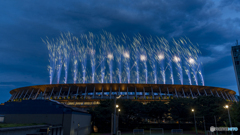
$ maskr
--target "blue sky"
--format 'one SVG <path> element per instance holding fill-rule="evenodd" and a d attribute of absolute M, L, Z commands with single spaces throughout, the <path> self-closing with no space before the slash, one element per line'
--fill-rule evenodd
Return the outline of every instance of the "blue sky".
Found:
<path fill-rule="evenodd" d="M 154 0 L 150 1 L 142 0 L 135 1 L 121 0 L 84 0 L 60 1 L 56 0 L 51 1 L 39 0 L 34 1 L 30 0 L 23 0 L 21 1 L 13 0 L 11 1 L 0 1 L 0 95 L 0 103 L 7 101 L 10 97 L 9 91 L 15 88 L 32 85 L 48 84 L 49 80 L 47 68 L 48 64 L 48 51 L 46 46 L 41 39 L 47 36 L 50 38 L 58 38 L 61 32 L 70 32 L 77 36 L 83 33 L 91 32 L 96 33 L 105 30 L 114 34 L 125 33 L 130 35 L 137 33 L 149 35 L 161 36 L 168 38 L 186 36 L 194 43 L 198 43 L 202 53 L 201 57 L 203 64 L 203 73 L 205 80 L 205 85 L 210 86 L 223 87 L 237 91 L 237 86 L 231 56 L 231 46 L 235 45 L 236 39 L 240 39 L 240 0 L 181 0 L 170 0 L 166 1 L 160 0 Z"/>

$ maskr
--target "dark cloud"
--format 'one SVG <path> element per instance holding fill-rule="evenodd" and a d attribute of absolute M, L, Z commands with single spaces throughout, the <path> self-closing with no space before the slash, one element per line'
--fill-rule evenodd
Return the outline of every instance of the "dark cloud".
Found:
<path fill-rule="evenodd" d="M 168 39 L 186 36 L 195 44 L 199 44 L 199 48 L 202 52 L 201 58 L 203 61 L 203 67 L 206 84 L 211 85 L 236 89 L 236 84 L 230 52 L 231 46 L 235 45 L 235 40 L 239 39 L 240 31 L 240 18 L 237 14 L 240 12 L 239 4 L 239 0 L 230 1 L 224 0 L 217 2 L 213 0 L 170 0 L 166 1 L 162 0 L 156 0 L 152 1 L 140 0 L 136 2 L 125 0 L 118 0 L 114 1 L 110 0 L 101 1 L 91 0 L 77 1 L 79 0 L 67 1 L 37 1 L 27 0 L 21 1 L 1 1 L 0 4 L 0 63 L 0 82 L 8 83 L 8 85 L 0 85 L 0 88 L 5 89 L 0 92 L 1 97 L 0 101 L 5 101 L 9 96 L 8 92 L 13 88 L 20 87 L 27 85 L 43 84 L 48 83 L 48 73 L 47 69 L 48 61 L 48 52 L 46 47 L 42 42 L 41 38 L 45 39 L 46 35 L 50 38 L 57 38 L 61 32 L 70 32 L 77 36 L 83 33 L 91 32 L 95 33 L 99 33 L 105 30 L 113 34 L 118 35 L 125 32 L 129 36 L 139 33 L 145 36 L 153 35 L 166 37 Z M 228 72 L 232 72 L 225 77 L 213 79 Z M 234 83 L 221 83 L 230 81 Z"/>
<path fill-rule="evenodd" d="M 222 0 L 220 6 L 218 7 L 223 8 L 227 8 L 237 11 L 235 12 L 240 12 L 240 7 L 239 9 L 240 5 L 240 1 L 238 0 L 230 0 L 232 1 L 226 0 Z"/>

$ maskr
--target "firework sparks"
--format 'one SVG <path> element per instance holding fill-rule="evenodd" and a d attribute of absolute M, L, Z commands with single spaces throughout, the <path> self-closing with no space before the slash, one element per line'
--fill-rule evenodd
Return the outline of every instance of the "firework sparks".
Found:
<path fill-rule="evenodd" d="M 115 36 L 107 32 L 103 32 L 103 34 L 95 35 L 93 33 L 83 34 L 79 37 L 75 37 L 70 33 L 63 34 L 58 38 L 50 40 L 47 38 L 43 41 L 47 46 L 49 53 L 49 60 L 50 64 L 48 67 L 50 83 L 51 84 L 55 82 L 60 84 L 62 78 L 65 83 L 72 82 L 87 83 L 106 83 L 137 83 L 141 82 L 158 84 L 159 83 L 183 84 L 183 77 L 185 73 L 188 78 L 188 84 L 192 85 L 192 78 L 198 86 L 198 77 L 201 81 L 201 84 L 204 85 L 204 81 L 201 65 L 197 55 L 201 54 L 198 48 L 198 45 L 194 45 L 188 38 L 184 37 L 177 40 L 175 39 L 171 42 L 169 42 L 164 38 L 148 36 L 150 37 L 144 37 L 138 34 L 133 37 L 128 37 L 123 34 L 120 36 Z M 71 76 L 68 76 L 69 72 L 73 74 L 73 78 L 67 79 Z M 177 80 L 173 81 L 177 76 L 181 82 Z M 61 79 L 62 69 L 64 72 Z"/>

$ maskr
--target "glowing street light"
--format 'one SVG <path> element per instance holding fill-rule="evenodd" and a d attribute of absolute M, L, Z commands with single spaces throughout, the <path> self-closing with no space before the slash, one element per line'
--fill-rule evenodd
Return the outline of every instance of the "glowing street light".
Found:
<path fill-rule="evenodd" d="M 118 106 L 120 105 L 116 105 L 116 108 L 120 107 Z"/>
<path fill-rule="evenodd" d="M 107 59 L 108 57 L 111 61 L 114 57 L 112 56 L 114 55 L 110 53 L 107 55 Z"/>
<path fill-rule="evenodd" d="M 142 61 L 146 61 L 147 59 L 145 55 L 140 55 L 140 60 Z"/>
<path fill-rule="evenodd" d="M 123 55 L 125 58 L 130 58 L 130 56 L 128 52 L 124 52 Z"/>
<path fill-rule="evenodd" d="M 118 123 L 117 126 L 118 124 L 117 130 L 118 132 L 119 126 L 119 113 L 119 112 L 122 110 L 118 109 L 118 114 L 116 115 L 118 115 L 117 119 L 118 117 L 117 123 L 118 121 Z"/>
<path fill-rule="evenodd" d="M 119 114 L 121 110 L 119 108 L 118 110 L 118 117 L 119 115 Z"/>
<path fill-rule="evenodd" d="M 194 119 L 195 125 L 196 135 L 197 135 L 197 128 L 196 124 L 195 115 L 194 109 L 192 109 L 192 111 L 194 114 Z"/>
<path fill-rule="evenodd" d="M 230 127 L 232 127 L 230 115 L 229 110 L 229 106 L 227 104 L 224 108 L 228 109 L 229 123 L 230 121 Z M 231 131 L 231 135 L 233 135 L 233 131 Z"/>
<path fill-rule="evenodd" d="M 158 56 L 159 61 L 160 60 L 164 59 L 164 55 L 160 54 Z"/>
<path fill-rule="evenodd" d="M 180 60 L 180 58 L 176 56 L 175 55 L 173 59 L 175 62 L 179 62 Z"/>

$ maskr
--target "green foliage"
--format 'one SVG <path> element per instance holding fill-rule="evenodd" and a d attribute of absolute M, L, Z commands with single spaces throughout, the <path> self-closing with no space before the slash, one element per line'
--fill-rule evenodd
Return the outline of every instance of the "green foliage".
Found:
<path fill-rule="evenodd" d="M 144 117 L 145 113 L 145 109 L 143 104 L 137 101 L 127 100 L 118 100 L 117 104 L 118 104 L 121 109 L 120 116 L 120 124 L 123 126 L 127 127 L 131 127 L 133 128 L 139 124 L 142 123 L 142 118 Z"/>
<path fill-rule="evenodd" d="M 194 101 L 194 105 L 193 107 L 196 111 L 196 115 L 199 116 L 204 116 L 207 123 L 212 122 L 210 123 L 214 123 L 214 116 L 224 118 L 227 116 L 227 110 L 222 106 L 224 106 L 228 103 L 223 99 L 218 97 L 210 96 L 200 96 Z"/>
<path fill-rule="evenodd" d="M 124 100 L 118 99 L 117 102 L 121 110 L 119 114 L 119 125 L 123 131 L 123 129 L 130 129 L 137 128 L 141 125 L 138 124 L 144 124 L 147 119 L 155 120 L 160 121 L 163 119 L 168 120 L 181 121 L 179 122 L 189 121 L 193 121 L 193 114 L 191 110 L 194 109 L 196 117 L 200 118 L 205 117 L 206 125 L 206 129 L 215 124 L 214 123 L 214 116 L 216 116 L 218 126 L 230 126 L 228 118 L 228 111 L 223 106 L 229 103 L 225 100 L 221 98 L 212 96 L 201 96 L 195 99 L 189 98 L 174 98 L 170 97 L 168 104 L 158 99 L 145 105 L 135 100 Z M 92 114 L 93 125 L 97 126 L 99 132 L 110 132 L 111 128 L 111 116 L 114 111 L 115 106 L 113 100 L 104 100 L 100 101 L 100 105 L 88 111 Z M 240 103 L 234 103 L 233 105 L 229 105 L 230 107 L 229 112 L 230 110 L 232 122 L 232 126 L 240 127 Z M 198 119 L 198 124 L 203 125 L 199 120 L 201 119 Z M 170 117 L 167 115 L 170 114 Z"/>
<path fill-rule="evenodd" d="M 190 117 L 192 102 L 193 103 L 192 101 L 194 100 L 187 98 L 174 98 L 176 99 L 171 99 L 169 102 L 168 106 L 171 114 L 171 118 L 172 116 L 173 120 L 175 120 L 179 121 L 184 120 Z"/>
<path fill-rule="evenodd" d="M 26 124 L 17 124 L 13 123 L 9 124 L 0 123 L 0 128 L 4 128 L 15 127 L 21 127 L 28 126 L 41 125 L 47 125 L 43 123 L 39 123 L 37 124 L 38 123 Z"/>
<path fill-rule="evenodd" d="M 239 127 L 240 127 L 240 103 L 239 102 L 237 103 L 235 102 L 230 108 L 231 122 L 232 120 L 232 126 Z"/>
<path fill-rule="evenodd" d="M 142 122 L 142 118 L 144 117 L 145 112 L 144 105 L 141 103 L 137 101 L 127 100 L 117 100 L 117 104 L 118 104 L 121 110 L 119 119 L 121 127 L 133 128 L 137 126 L 138 124 Z M 95 126 L 97 126 L 99 132 L 110 132 L 111 128 L 111 116 L 113 112 L 114 114 L 114 104 L 113 100 L 103 100 L 105 101 L 100 101 L 100 105 L 94 108 L 95 109 L 90 109 L 89 112 L 90 113 L 92 114 L 92 120 Z"/>
<path fill-rule="evenodd" d="M 168 107 L 165 103 L 164 105 L 164 102 L 158 101 L 154 101 L 149 103 L 145 106 L 145 113 L 148 114 L 149 117 L 153 119 L 155 119 L 159 121 L 160 120 L 162 120 L 162 116 L 163 118 L 168 111 Z"/>
<path fill-rule="evenodd" d="M 93 115 L 92 116 L 93 125 L 96 125 L 98 127 L 98 131 L 101 132 L 109 132 L 111 129 L 111 115 L 113 112 L 113 101 L 111 100 L 103 100 L 105 101 L 100 101 L 100 105 L 94 108 L 95 109 L 91 109 L 90 108 L 89 113 Z"/>

